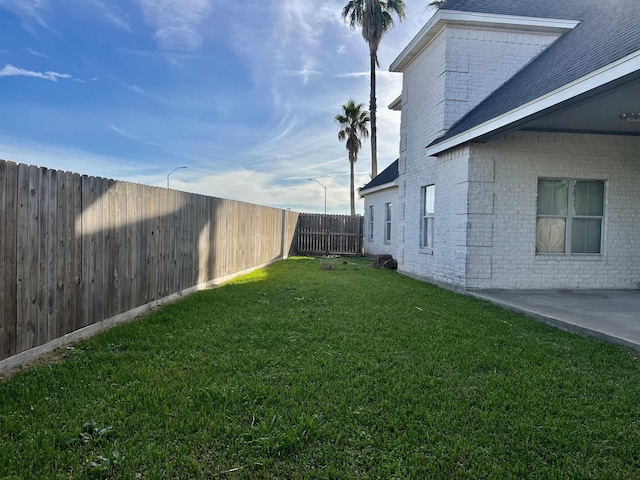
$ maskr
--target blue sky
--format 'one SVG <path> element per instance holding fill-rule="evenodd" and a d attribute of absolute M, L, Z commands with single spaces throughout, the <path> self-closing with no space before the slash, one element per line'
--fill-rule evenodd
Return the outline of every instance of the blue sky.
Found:
<path fill-rule="evenodd" d="M 170 176 L 172 188 L 302 211 L 322 211 L 324 190 L 306 179 L 315 178 L 327 186 L 329 211 L 347 214 L 349 184 L 347 151 L 337 139 L 337 127 L 333 119 L 350 96 L 368 106 L 368 48 L 358 31 L 351 31 L 338 17 L 345 0 L 239 0 L 228 2 L 213 0 L 0 0 L 0 159 L 165 187 L 167 173 L 177 166 L 188 166 Z M 401 93 L 401 75 L 387 72 L 388 66 L 430 17 L 424 1 L 408 1 L 408 20 L 386 35 L 379 53 L 381 68 L 378 73 L 379 133 L 379 171 L 398 157 L 400 114 L 385 107 Z M 361 152 L 356 167 L 356 187 L 369 181 L 370 154 L 368 142 Z"/>

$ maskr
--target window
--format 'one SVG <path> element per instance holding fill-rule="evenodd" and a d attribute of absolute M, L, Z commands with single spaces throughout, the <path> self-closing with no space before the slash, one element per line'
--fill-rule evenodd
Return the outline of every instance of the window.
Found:
<path fill-rule="evenodd" d="M 385 206 L 385 228 L 384 241 L 388 243 L 389 242 L 391 241 L 391 203 L 386 203 Z"/>
<path fill-rule="evenodd" d="M 374 207 L 372 204 L 370 207 L 369 205 L 369 210 L 368 227 L 369 225 L 368 233 L 368 237 L 369 241 L 373 241 L 374 237 Z"/>
<path fill-rule="evenodd" d="M 421 227 L 421 233 L 420 246 L 423 248 L 433 248 L 434 215 L 435 193 L 435 185 L 429 185 L 422 187 L 421 198 L 422 198 Z"/>
<path fill-rule="evenodd" d="M 536 253 L 545 254 L 567 254 L 571 255 L 588 254 L 601 254 L 604 213 L 604 193 L 605 181 L 599 180 L 538 179 L 538 186 L 536 240 Z"/>

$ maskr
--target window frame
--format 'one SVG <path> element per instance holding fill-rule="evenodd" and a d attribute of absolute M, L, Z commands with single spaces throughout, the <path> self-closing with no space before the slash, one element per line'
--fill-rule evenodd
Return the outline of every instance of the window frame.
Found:
<path fill-rule="evenodd" d="M 384 243 L 386 244 L 391 243 L 391 239 L 392 235 L 391 233 L 392 225 L 392 202 L 385 202 L 385 214 Z"/>
<path fill-rule="evenodd" d="M 368 241 L 370 242 L 374 241 L 374 205 L 370 205 L 369 208 L 369 212 L 368 225 L 369 229 L 368 234 Z"/>
<path fill-rule="evenodd" d="M 433 252 L 434 233 L 435 215 L 435 184 L 428 184 L 421 187 L 421 204 L 420 211 L 421 209 L 420 226 L 420 247 L 424 252 L 431 253 Z M 433 211 L 429 212 L 427 208 L 427 195 L 430 188 L 433 188 Z M 431 238 L 428 237 L 428 230 L 429 220 L 431 220 L 432 229 L 431 230 Z"/>
<path fill-rule="evenodd" d="M 536 245 L 534 245 L 536 256 L 550 257 L 601 257 L 604 255 L 606 207 L 607 183 L 607 179 L 598 179 L 543 177 L 538 177 L 537 181 L 536 200 L 536 239 L 537 237 L 537 225 L 540 218 L 560 218 L 565 220 L 565 251 L 556 253 L 552 252 L 539 252 Z M 537 202 L 538 203 L 540 184 L 543 180 L 567 182 L 568 186 L 567 193 L 567 211 L 566 215 L 561 215 L 539 214 Z M 577 182 L 602 182 L 603 186 L 602 203 L 602 215 L 585 215 L 573 213 L 575 210 L 575 198 L 574 193 Z M 600 248 L 598 253 L 584 252 L 573 252 L 573 223 L 574 219 L 585 219 L 590 220 L 595 219 L 600 221 Z"/>

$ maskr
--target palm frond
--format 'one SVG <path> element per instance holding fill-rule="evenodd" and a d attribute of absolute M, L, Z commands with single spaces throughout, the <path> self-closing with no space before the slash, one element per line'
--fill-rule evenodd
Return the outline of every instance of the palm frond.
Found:
<path fill-rule="evenodd" d="M 363 21 L 364 13 L 364 6 L 365 0 L 350 0 L 345 6 L 342 11 L 341 16 L 342 20 L 349 24 L 352 29 L 362 25 Z"/>
<path fill-rule="evenodd" d="M 431 1 L 427 6 L 427 8 L 432 9 L 439 9 L 446 5 L 446 4 L 448 0 L 433 0 L 435 1 Z"/>
<path fill-rule="evenodd" d="M 339 124 L 340 128 L 338 135 L 340 141 L 346 140 L 346 147 L 350 155 L 350 159 L 357 159 L 357 155 L 362 146 L 361 138 L 367 138 L 369 135 L 368 125 L 370 121 L 369 111 L 364 110 L 364 103 L 357 103 L 351 98 L 346 104 L 342 105 L 342 112 L 335 117 L 335 121 Z"/>

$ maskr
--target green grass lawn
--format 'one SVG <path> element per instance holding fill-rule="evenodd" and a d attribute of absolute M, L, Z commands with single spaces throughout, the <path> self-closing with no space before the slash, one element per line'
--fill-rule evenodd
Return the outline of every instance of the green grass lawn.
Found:
<path fill-rule="evenodd" d="M 479 301 L 419 282 L 390 271 L 372 270 L 366 260 L 321 260 L 304 258 L 285 261 L 213 290 L 200 292 L 138 321 L 104 333 L 57 355 L 52 362 L 13 376 L 0 384 L 0 478 L 183 478 L 417 478 L 640 478 L 640 367 L 638 358 L 628 350 L 569 334 Z"/>

